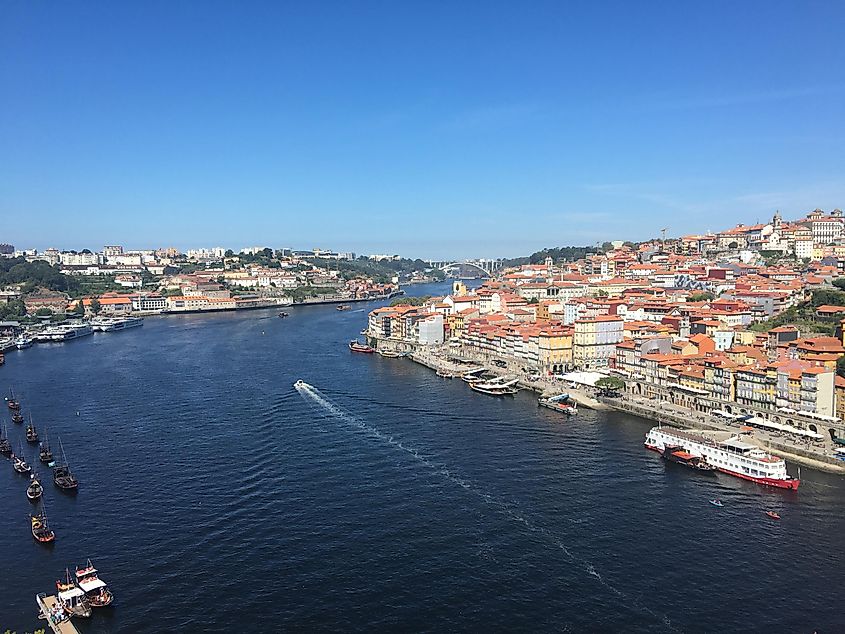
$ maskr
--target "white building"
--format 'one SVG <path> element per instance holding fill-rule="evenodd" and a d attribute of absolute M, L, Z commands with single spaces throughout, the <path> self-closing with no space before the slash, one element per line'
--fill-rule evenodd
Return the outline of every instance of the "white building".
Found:
<path fill-rule="evenodd" d="M 419 319 L 417 323 L 418 333 L 418 340 L 420 344 L 426 345 L 439 344 L 444 342 L 444 333 L 443 314 L 437 313 Z"/>

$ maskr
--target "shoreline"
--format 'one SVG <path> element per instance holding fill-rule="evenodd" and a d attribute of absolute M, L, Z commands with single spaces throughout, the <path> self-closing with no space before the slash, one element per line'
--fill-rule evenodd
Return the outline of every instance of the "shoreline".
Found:
<path fill-rule="evenodd" d="M 574 388 L 569 385 L 546 380 L 528 381 L 520 371 L 510 371 L 506 368 L 488 367 L 489 362 L 471 357 L 466 358 L 479 365 L 484 365 L 490 373 L 498 375 L 513 375 L 519 377 L 518 385 L 543 397 L 547 397 L 565 392 L 582 407 L 602 411 L 613 411 L 639 417 L 644 420 L 684 429 L 738 433 L 738 429 L 704 416 L 698 412 L 677 412 L 656 401 L 652 403 L 635 403 L 626 397 L 617 399 L 595 398 L 582 388 Z M 763 432 L 756 430 L 750 440 L 764 450 L 801 466 L 832 474 L 845 475 L 845 463 L 820 453 L 807 446 L 790 445 L 776 439 L 767 438 Z M 388 344 L 380 348 L 406 353 L 407 359 L 436 371 L 442 371 L 460 374 L 462 366 L 422 347 L 400 342 L 372 338 L 375 342 Z M 398 350 L 394 343 L 405 349 Z"/>

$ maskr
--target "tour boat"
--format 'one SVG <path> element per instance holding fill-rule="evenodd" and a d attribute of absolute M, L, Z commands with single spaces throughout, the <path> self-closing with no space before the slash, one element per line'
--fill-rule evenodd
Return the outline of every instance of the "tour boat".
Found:
<path fill-rule="evenodd" d="M 17 424 L 21 424 L 24 422 L 24 418 L 22 414 L 21 414 L 19 410 L 14 410 L 11 418 L 13 423 Z"/>
<path fill-rule="evenodd" d="M 349 349 L 354 352 L 367 353 L 369 354 L 374 352 L 374 349 L 369 346 L 365 344 L 362 344 L 356 340 L 349 341 Z"/>
<path fill-rule="evenodd" d="M 461 374 L 461 379 L 468 383 L 482 382 L 484 380 L 481 375 L 487 369 L 482 367 L 478 367 L 467 370 Z"/>
<path fill-rule="evenodd" d="M 661 455 L 666 461 L 682 465 L 695 470 L 707 473 L 716 473 L 716 466 L 709 464 L 705 458 L 693 454 L 678 446 L 666 445 L 661 453 Z"/>
<path fill-rule="evenodd" d="M 10 387 L 10 396 L 6 398 L 7 405 L 10 410 L 17 411 L 21 409 L 20 402 L 14 398 L 14 394 L 12 389 Z"/>
<path fill-rule="evenodd" d="M 48 524 L 47 516 L 42 503 L 42 507 L 41 511 L 31 516 L 31 531 L 34 539 L 40 543 L 52 543 L 55 539 L 55 534 Z"/>
<path fill-rule="evenodd" d="M 451 379 L 455 376 L 454 375 L 453 373 L 443 369 L 439 369 L 435 372 L 438 377 Z"/>
<path fill-rule="evenodd" d="M 336 310 L 341 311 L 345 311 L 350 309 L 350 306 L 346 305 L 340 305 L 336 307 Z"/>
<path fill-rule="evenodd" d="M 75 491 L 78 487 L 78 482 L 76 478 L 70 470 L 61 441 L 60 439 L 60 445 L 63 459 L 63 463 L 54 467 L 53 472 L 53 477 L 55 485 L 64 490 Z"/>
<path fill-rule="evenodd" d="M 511 396 L 516 394 L 519 390 L 513 386 L 518 383 L 518 379 L 505 380 L 504 377 L 487 381 L 470 383 L 470 388 L 476 391 L 486 394 L 496 396 Z"/>
<path fill-rule="evenodd" d="M 22 336 L 15 339 L 14 342 L 15 347 L 19 350 L 27 349 L 33 345 L 34 341 L 33 339 L 25 336 Z"/>
<path fill-rule="evenodd" d="M 717 507 L 721 507 L 725 506 L 723 504 L 720 500 L 716 499 L 709 501 L 711 505 L 713 505 Z"/>
<path fill-rule="evenodd" d="M 56 582 L 57 596 L 59 602 L 68 616 L 87 618 L 91 616 L 91 607 L 84 591 L 75 584 L 70 578 L 69 572 L 66 568 L 66 581 L 59 580 Z"/>
<path fill-rule="evenodd" d="M 289 317 L 289 313 L 285 312 L 279 312 L 278 315 L 278 317 L 283 318 Z"/>
<path fill-rule="evenodd" d="M 649 430 L 644 443 L 645 447 L 662 453 L 668 447 L 677 447 L 694 456 L 701 458 L 721 472 L 767 486 L 795 490 L 800 486 L 800 480 L 792 477 L 787 473 L 785 460 L 769 454 L 738 436 L 733 436 L 718 442 L 694 431 L 658 426 Z"/>
<path fill-rule="evenodd" d="M 35 501 L 41 497 L 43 493 L 43 488 L 39 481 L 37 474 L 31 475 L 31 480 L 26 492 L 27 498 L 31 501 Z"/>
<path fill-rule="evenodd" d="M 30 413 L 30 421 L 26 428 L 25 434 L 27 442 L 32 443 L 38 442 L 38 434 L 36 429 L 32 420 L 32 416 Z"/>
<path fill-rule="evenodd" d="M 404 355 L 402 353 L 394 351 L 385 350 L 383 351 L 379 351 L 379 354 L 384 357 L 389 358 L 398 358 Z"/>
<path fill-rule="evenodd" d="M 765 513 L 768 517 L 772 519 L 779 520 L 781 519 L 780 515 L 776 512 L 772 511 L 765 511 Z"/>
<path fill-rule="evenodd" d="M 77 586 L 84 592 L 89 603 L 92 608 L 103 607 L 109 606 L 113 601 L 113 595 L 106 583 L 99 578 L 97 570 L 88 559 L 87 566 L 81 568 L 77 567 L 75 573 Z"/>

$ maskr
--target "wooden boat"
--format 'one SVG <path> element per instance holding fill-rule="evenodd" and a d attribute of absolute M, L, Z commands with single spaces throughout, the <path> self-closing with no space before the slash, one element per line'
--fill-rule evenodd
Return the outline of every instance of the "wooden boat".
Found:
<path fill-rule="evenodd" d="M 389 358 L 398 358 L 404 355 L 403 354 L 403 353 L 392 351 L 384 350 L 386 351 L 379 351 L 379 354 L 384 357 Z"/>
<path fill-rule="evenodd" d="M 64 450 L 60 438 L 60 444 L 63 460 L 62 464 L 54 467 L 53 472 L 53 477 L 55 485 L 64 490 L 70 491 L 74 491 L 78 489 L 78 481 L 72 473 L 68 464 Z"/>
<path fill-rule="evenodd" d="M 0 430 L 0 454 L 6 456 L 10 456 L 12 452 L 12 449 L 10 441 L 8 438 L 7 431 L 5 425 Z"/>
<path fill-rule="evenodd" d="M 781 517 L 777 512 L 771 511 L 765 511 L 765 515 L 772 519 L 779 520 L 781 519 Z"/>
<path fill-rule="evenodd" d="M 31 474 L 31 480 L 26 492 L 27 498 L 31 501 L 36 501 L 42 496 L 43 492 L 43 488 L 39 481 L 37 474 Z"/>
<path fill-rule="evenodd" d="M 22 414 L 21 414 L 19 410 L 15 410 L 12 415 L 12 422 L 16 424 L 21 424 L 24 422 L 24 418 Z"/>
<path fill-rule="evenodd" d="M 45 434 L 44 441 L 41 442 L 39 446 L 39 458 L 40 462 L 50 465 L 54 459 L 52 452 L 50 448 L 48 439 L 46 433 Z"/>
<path fill-rule="evenodd" d="M 38 434 L 32 419 L 32 415 L 30 413 L 30 421 L 26 428 L 25 434 L 27 442 L 32 443 L 38 442 Z"/>
<path fill-rule="evenodd" d="M 99 578 L 97 569 L 94 567 L 89 559 L 86 566 L 81 568 L 77 567 L 75 571 L 76 583 L 79 588 L 84 592 L 89 603 L 92 608 L 105 607 L 110 605 L 113 601 L 114 597 L 107 584 Z"/>
<path fill-rule="evenodd" d="M 20 411 L 21 407 L 20 403 L 14 396 L 13 390 L 10 388 L 10 396 L 5 399 L 9 409 L 15 411 Z"/>
<path fill-rule="evenodd" d="M 57 592 L 57 597 L 66 614 L 71 617 L 78 617 L 87 618 L 91 616 L 91 606 L 83 590 L 78 587 L 70 578 L 69 572 L 66 568 L 66 581 L 59 580 L 56 582 Z"/>
<path fill-rule="evenodd" d="M 21 443 L 20 450 L 20 455 L 12 454 L 13 469 L 20 474 L 27 474 L 31 472 L 31 467 L 26 461 L 24 457 Z"/>
<path fill-rule="evenodd" d="M 353 340 L 348 343 L 350 351 L 370 354 L 376 351 L 366 344 L 362 344 L 356 340 Z"/>
<path fill-rule="evenodd" d="M 518 383 L 518 379 L 512 379 L 508 380 L 500 378 L 481 382 L 474 382 L 470 383 L 470 388 L 478 392 L 494 396 L 512 396 L 520 390 L 514 386 Z"/>
<path fill-rule="evenodd" d="M 52 543 L 55 539 L 55 534 L 49 526 L 46 512 L 42 503 L 41 511 L 33 515 L 30 515 L 31 521 L 31 531 L 34 539 L 40 543 Z"/>

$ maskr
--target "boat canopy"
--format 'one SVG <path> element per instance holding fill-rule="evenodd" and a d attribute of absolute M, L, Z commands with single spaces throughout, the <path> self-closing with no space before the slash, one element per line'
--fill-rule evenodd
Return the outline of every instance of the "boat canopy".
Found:
<path fill-rule="evenodd" d="M 76 586 L 72 588 L 64 591 L 58 592 L 58 597 L 63 601 L 71 601 L 74 599 L 80 598 L 85 596 L 85 592 Z"/>
<path fill-rule="evenodd" d="M 823 438 L 822 435 L 812 431 L 803 429 L 788 425 L 769 421 L 763 418 L 755 416 L 745 421 L 749 424 L 759 426 L 764 428 L 771 429 L 815 439 Z"/>
<path fill-rule="evenodd" d="M 106 587 L 107 585 L 105 582 L 98 578 L 92 579 L 87 579 L 79 581 L 79 587 L 86 592 L 89 592 L 96 589 Z"/>

